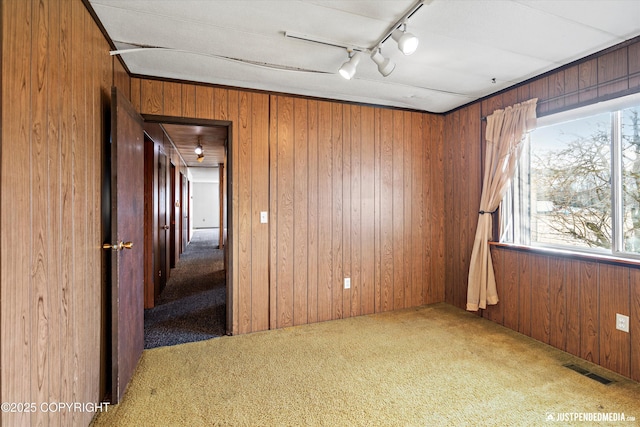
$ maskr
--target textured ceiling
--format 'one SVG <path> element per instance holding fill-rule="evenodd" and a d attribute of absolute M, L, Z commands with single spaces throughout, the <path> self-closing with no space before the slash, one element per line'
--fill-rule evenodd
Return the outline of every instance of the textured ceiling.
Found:
<path fill-rule="evenodd" d="M 439 0 L 427 1 L 408 21 L 408 30 L 420 38 L 418 50 L 412 56 L 403 56 L 391 38 L 382 44 L 382 52 L 398 64 L 391 75 L 382 78 L 368 55 L 364 54 L 353 80 L 345 80 L 336 73 L 348 56 L 344 48 L 284 37 L 288 33 L 343 46 L 371 49 L 417 1 L 413 0 L 282 0 L 227 1 L 219 0 L 88 0 L 118 50 L 139 46 L 156 46 L 170 49 L 149 49 L 121 54 L 130 72 L 140 75 L 193 81 L 436 112 L 445 112 L 628 39 L 640 35 L 640 0 Z"/>

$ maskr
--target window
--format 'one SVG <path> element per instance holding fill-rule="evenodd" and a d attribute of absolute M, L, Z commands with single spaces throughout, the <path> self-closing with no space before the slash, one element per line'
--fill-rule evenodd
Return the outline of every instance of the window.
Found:
<path fill-rule="evenodd" d="M 501 241 L 525 245 L 554 247 L 579 251 L 586 251 L 640 257 L 640 96 L 635 96 L 539 119 L 537 128 L 530 133 L 525 143 L 516 174 L 502 203 L 501 228 Z"/>

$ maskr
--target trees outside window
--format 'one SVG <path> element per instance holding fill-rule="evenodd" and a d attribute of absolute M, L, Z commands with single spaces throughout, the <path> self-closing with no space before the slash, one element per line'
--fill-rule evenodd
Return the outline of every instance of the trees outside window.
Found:
<path fill-rule="evenodd" d="M 531 132 L 510 192 L 503 202 L 502 240 L 522 244 L 541 245 L 620 254 L 640 254 L 640 106 L 588 116 L 539 128 Z"/>

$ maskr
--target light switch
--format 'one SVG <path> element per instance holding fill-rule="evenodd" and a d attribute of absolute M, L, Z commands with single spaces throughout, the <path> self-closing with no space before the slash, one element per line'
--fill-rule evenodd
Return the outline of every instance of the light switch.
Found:
<path fill-rule="evenodd" d="M 265 211 L 261 211 L 260 216 L 260 221 L 263 225 L 264 224 L 268 223 L 268 213 Z"/>

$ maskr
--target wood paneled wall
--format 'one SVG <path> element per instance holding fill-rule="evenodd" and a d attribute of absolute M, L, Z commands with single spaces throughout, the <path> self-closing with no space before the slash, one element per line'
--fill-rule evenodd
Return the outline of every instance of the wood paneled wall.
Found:
<path fill-rule="evenodd" d="M 228 331 L 235 334 L 269 329 L 269 285 L 268 278 L 269 256 L 269 224 L 260 224 L 260 211 L 269 211 L 269 94 L 198 85 L 178 83 L 136 78 L 131 78 L 131 101 L 141 114 L 170 117 L 203 119 L 232 124 L 230 135 L 230 173 L 232 216 L 228 223 L 233 263 L 228 272 L 230 285 L 228 289 L 233 303 L 228 309 L 232 323 L 227 325 Z"/>
<path fill-rule="evenodd" d="M 501 303 L 485 311 L 486 317 L 512 329 L 638 381 L 640 376 L 640 268 L 593 260 L 551 256 L 546 254 L 503 247 L 492 247 L 492 254 Z M 616 312 L 630 317 L 630 333 L 621 332 L 615 328 Z"/>
<path fill-rule="evenodd" d="M 610 314 L 616 309 L 632 318 L 632 323 L 637 324 L 640 310 L 634 268 L 585 263 L 576 268 L 574 260 L 524 253 L 513 254 L 500 249 L 500 255 L 510 260 L 504 264 L 506 270 L 498 279 L 500 304 L 492 306 L 480 314 L 513 329 L 597 363 L 638 380 L 630 358 L 640 359 L 638 345 L 631 343 L 632 352 L 628 353 L 629 343 L 614 330 L 615 315 Z M 465 309 L 469 260 L 476 228 L 481 190 L 485 123 L 480 119 L 496 110 L 535 97 L 539 98 L 537 114 L 541 116 L 640 91 L 640 40 L 636 39 L 587 58 L 514 88 L 447 114 L 445 120 L 445 192 L 446 302 Z M 575 304 L 572 293 L 581 288 L 581 304 Z M 517 274 L 512 271 L 516 257 L 521 268 L 526 269 Z M 585 276 L 599 285 L 588 282 L 578 286 L 573 282 L 586 280 Z M 567 320 L 566 328 L 579 328 L 579 331 L 560 331 Z M 551 320 L 558 315 L 565 316 L 560 323 Z M 567 319 L 580 319 L 580 325 Z M 565 310 L 560 314 L 555 310 Z"/>
<path fill-rule="evenodd" d="M 444 300 L 444 196 L 443 192 L 442 117 L 433 115 L 272 95 L 270 129 L 270 185 L 271 238 L 270 261 L 271 329 L 416 306 Z M 350 289 L 344 289 L 343 280 L 346 276 L 351 279 Z"/>
<path fill-rule="evenodd" d="M 231 123 L 231 156 L 232 214 L 230 230 L 233 259 L 231 267 L 232 323 L 228 326 L 231 333 L 244 333 L 420 305 L 444 300 L 444 170 L 442 144 L 443 116 L 394 110 L 212 87 L 132 78 L 132 102 L 143 114 L 216 120 Z M 269 213 L 269 224 L 259 223 L 262 210 Z M 343 290 L 343 277 L 351 277 L 351 290 Z"/>
<path fill-rule="evenodd" d="M 100 362 L 104 345 L 102 307 L 103 298 L 101 206 L 102 151 L 109 125 L 108 114 L 113 77 L 116 72 L 123 87 L 128 87 L 128 78 L 108 54 L 110 47 L 80 0 L 4 0 L 0 3 L 2 20 L 2 134 L 0 224 L 0 367 L 0 401 L 8 402 L 100 402 L 105 385 Z M 2 413 L 1 424 L 7 426 L 54 425 L 87 425 L 94 414 L 78 412 L 46 412 L 38 409 L 35 413 Z"/>

